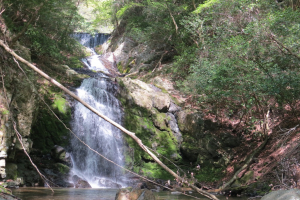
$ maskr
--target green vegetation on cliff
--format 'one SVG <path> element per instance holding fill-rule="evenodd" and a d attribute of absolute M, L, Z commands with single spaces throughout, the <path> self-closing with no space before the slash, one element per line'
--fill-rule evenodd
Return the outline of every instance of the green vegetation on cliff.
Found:
<path fill-rule="evenodd" d="M 106 1 L 106 3 L 111 2 L 113 7 L 112 18 L 115 24 L 120 24 L 115 32 L 117 36 L 119 31 L 125 30 L 126 35 L 137 42 L 146 44 L 160 49 L 162 55 L 162 63 L 174 60 L 173 68 L 169 70 L 178 86 L 182 91 L 194 96 L 193 101 L 199 104 L 207 103 L 211 105 L 213 114 L 218 115 L 220 110 L 225 110 L 228 116 L 241 112 L 243 117 L 252 116 L 251 120 L 245 120 L 249 125 L 259 121 L 258 117 L 263 119 L 268 110 L 275 107 L 281 112 L 286 104 L 290 109 L 292 115 L 296 116 L 295 111 L 300 92 L 299 82 L 300 46 L 299 39 L 300 35 L 299 26 L 300 21 L 299 1 L 280 1 L 268 0 L 264 1 L 248 0 L 209 0 L 205 1 L 201 0 L 185 1 L 157 0 L 118 1 Z"/>

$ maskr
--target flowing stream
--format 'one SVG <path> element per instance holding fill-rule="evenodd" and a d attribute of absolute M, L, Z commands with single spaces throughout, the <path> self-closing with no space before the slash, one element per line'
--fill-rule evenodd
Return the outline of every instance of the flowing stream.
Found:
<path fill-rule="evenodd" d="M 53 193 L 47 188 L 20 188 L 12 190 L 13 194 L 17 196 L 23 200 L 111 200 L 115 199 L 116 194 L 117 190 L 115 189 L 84 189 L 66 188 L 54 189 L 55 193 Z M 177 195 L 171 194 L 173 193 L 166 191 L 155 193 L 154 194 L 157 200 L 195 200 L 195 198 L 189 197 L 181 194 L 181 195 L 175 194 Z M 249 197 L 235 197 L 217 196 L 221 200 L 247 200 Z M 202 200 L 208 200 L 208 198 L 203 197 L 196 193 L 191 194 L 197 197 Z M 261 198 L 255 198 L 257 200 Z"/>
<path fill-rule="evenodd" d="M 76 135 L 89 146 L 93 149 L 97 151 L 105 157 L 117 164 L 123 166 L 122 145 L 123 147 L 122 132 L 86 108 L 81 103 L 76 103 L 74 108 L 73 119 L 71 126 Z M 117 188 L 123 185 L 120 179 L 122 175 L 121 169 L 89 149 L 86 145 L 82 144 L 77 138 L 73 137 L 71 140 L 71 154 L 73 166 L 73 177 L 75 176 L 87 181 L 93 188 L 106 187 Z M 101 73 L 97 73 L 96 77 L 85 79 L 77 90 L 77 95 L 86 102 L 106 116 L 118 123 L 121 123 L 122 116 L 122 112 L 119 101 L 115 96 L 117 89 L 117 85 L 108 77 Z M 97 34 L 94 38 L 87 34 L 78 35 L 77 33 L 76 37 L 82 44 L 90 48 L 92 48 L 105 42 L 107 37 L 102 34 Z M 83 60 L 90 70 L 102 71 L 108 74 L 110 73 L 103 65 L 101 61 L 100 56 L 95 54 Z"/>

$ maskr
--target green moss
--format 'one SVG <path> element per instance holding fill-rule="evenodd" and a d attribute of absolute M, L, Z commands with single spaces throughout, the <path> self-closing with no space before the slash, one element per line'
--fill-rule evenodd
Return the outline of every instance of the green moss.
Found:
<path fill-rule="evenodd" d="M 69 58 L 67 63 L 69 67 L 70 66 L 72 68 L 83 68 L 83 63 L 79 60 L 82 58 L 75 56 L 73 56 Z M 87 55 L 86 57 L 88 57 Z"/>
<path fill-rule="evenodd" d="M 8 186 L 7 185 L 7 183 L 2 183 L 0 186 L 0 192 L 3 193 L 8 194 L 12 194 L 12 192 L 4 187 Z"/>
<path fill-rule="evenodd" d="M 117 62 L 117 67 L 119 72 L 122 73 L 123 73 L 123 67 L 121 62 L 119 62 L 118 64 Z"/>
<path fill-rule="evenodd" d="M 8 110 L 4 108 L 3 107 L 0 111 L 2 115 L 8 115 L 9 114 L 9 110 Z"/>
<path fill-rule="evenodd" d="M 224 168 L 216 168 L 213 166 L 212 166 L 206 165 L 208 166 L 203 166 L 199 171 L 195 171 L 195 178 L 200 182 L 214 182 L 219 180 L 224 177 L 225 173 Z"/>
<path fill-rule="evenodd" d="M 69 136 L 69 132 L 64 126 L 53 114 L 42 102 L 39 108 L 37 116 L 32 126 L 31 133 L 30 137 L 33 142 L 33 148 L 38 149 L 43 154 L 50 153 L 50 152 L 54 145 L 66 146 L 68 144 Z M 50 87 L 48 91 L 49 93 L 45 95 L 44 99 L 48 105 L 52 103 L 53 110 L 58 117 L 62 120 L 64 124 L 68 125 L 71 119 L 71 110 L 67 103 L 67 101 L 62 97 L 61 93 L 57 93 L 55 89 Z"/>
<path fill-rule="evenodd" d="M 64 114 L 66 114 L 67 110 L 67 102 L 65 98 L 64 98 L 59 94 L 57 95 L 55 95 L 54 104 L 53 102 L 52 107 L 58 109 L 58 111 Z"/>
<path fill-rule="evenodd" d="M 167 115 L 164 113 L 157 113 L 154 115 L 152 115 L 152 119 L 154 123 L 155 126 L 161 130 L 167 130 L 168 128 L 166 124 L 167 120 Z"/>
<path fill-rule="evenodd" d="M 60 173 L 65 174 L 69 173 L 70 169 L 69 167 L 61 163 L 56 163 L 55 165 L 59 171 Z"/>
<path fill-rule="evenodd" d="M 155 148 L 158 153 L 168 158 L 173 158 L 177 160 L 182 159 L 178 153 L 179 150 L 177 146 L 177 142 L 170 129 L 166 125 L 165 120 L 167 120 L 167 116 L 163 113 L 161 114 L 157 112 L 157 115 L 152 114 L 149 110 L 132 104 L 128 105 L 128 103 L 125 99 L 121 99 L 122 104 L 125 108 L 124 125 L 127 129 L 135 133 L 138 138 L 140 138 L 145 145 L 151 148 Z M 133 164 L 132 168 L 135 172 L 151 178 L 169 179 L 170 177 L 169 173 L 165 172 L 165 170 L 155 163 L 153 159 L 139 147 L 133 139 L 129 137 L 125 137 L 127 142 L 131 149 L 134 149 L 133 160 L 132 159 Z M 152 118 L 157 118 L 158 122 L 162 122 L 162 126 L 165 127 L 163 131 L 159 130 L 154 124 Z M 125 155 L 125 162 L 127 166 L 131 160 Z M 153 147 L 152 144 L 157 144 L 157 146 Z M 166 164 L 169 164 L 166 160 Z M 168 166 L 172 168 L 172 165 Z"/>
<path fill-rule="evenodd" d="M 150 177 L 156 179 L 161 179 L 166 180 L 174 178 L 165 170 L 162 167 L 155 163 L 150 162 L 148 163 L 144 163 L 143 167 L 141 169 L 143 175 L 147 177 Z"/>

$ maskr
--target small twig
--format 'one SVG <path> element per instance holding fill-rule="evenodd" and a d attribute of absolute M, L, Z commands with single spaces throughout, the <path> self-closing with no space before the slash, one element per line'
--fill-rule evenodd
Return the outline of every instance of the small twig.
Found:
<path fill-rule="evenodd" d="M 153 73 L 159 65 L 160 66 L 161 66 L 161 62 L 165 54 L 169 52 L 167 51 L 165 51 L 162 55 L 160 59 L 155 67 L 152 72 Z"/>
<path fill-rule="evenodd" d="M 277 45 L 281 46 L 283 48 L 287 51 L 290 52 L 288 53 L 294 56 L 300 60 L 300 57 L 296 54 L 292 52 L 292 50 L 287 47 L 282 43 L 275 38 L 275 35 L 271 34 L 270 37 L 271 39 L 277 43 Z"/>
<path fill-rule="evenodd" d="M 2 14 L 5 10 L 4 8 L 0 13 L 1 16 Z"/>

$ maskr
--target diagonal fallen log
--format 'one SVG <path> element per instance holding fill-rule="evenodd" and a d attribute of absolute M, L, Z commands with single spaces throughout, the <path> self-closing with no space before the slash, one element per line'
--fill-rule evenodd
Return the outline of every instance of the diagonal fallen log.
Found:
<path fill-rule="evenodd" d="M 80 98 L 68 89 L 42 71 L 32 64 L 26 60 L 19 56 L 11 49 L 5 44 L 3 40 L 0 40 L 0 46 L 1 46 L 9 53 L 14 57 L 21 62 L 25 64 L 30 68 L 49 81 L 54 85 L 58 87 L 66 93 L 82 104 L 87 108 L 96 114 L 122 131 L 128 135 L 135 140 L 136 143 L 147 153 L 154 159 L 156 163 L 157 163 L 175 178 L 184 183 L 184 179 L 179 176 L 169 168 L 163 163 L 150 151 L 148 149 L 142 142 L 135 134 L 135 133 L 129 131 L 123 127 L 119 124 L 110 119 L 98 111 Z M 189 186 L 200 194 L 210 199 L 215 200 L 219 200 L 216 196 L 209 193 L 200 189 L 194 185 L 193 184 Z"/>

